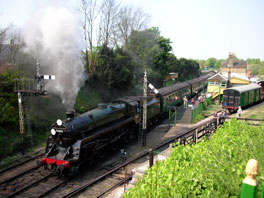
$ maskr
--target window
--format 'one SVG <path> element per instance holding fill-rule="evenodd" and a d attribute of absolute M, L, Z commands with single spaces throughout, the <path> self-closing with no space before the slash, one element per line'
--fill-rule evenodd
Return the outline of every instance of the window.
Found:
<path fill-rule="evenodd" d="M 214 85 L 214 82 L 213 81 L 209 81 L 209 85 Z"/>
<path fill-rule="evenodd" d="M 224 82 L 222 82 L 221 85 L 221 87 L 226 87 L 226 83 Z"/>

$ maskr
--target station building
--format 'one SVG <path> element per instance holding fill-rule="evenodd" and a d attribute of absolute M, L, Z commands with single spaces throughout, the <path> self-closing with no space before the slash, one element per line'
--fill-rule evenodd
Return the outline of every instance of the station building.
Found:
<path fill-rule="evenodd" d="M 211 94 L 213 99 L 218 98 L 219 98 L 219 101 L 222 101 L 223 90 L 227 89 L 226 88 L 250 84 L 250 73 L 249 66 L 246 61 L 237 59 L 235 53 L 229 53 L 229 56 L 227 60 L 222 61 L 221 67 L 221 71 L 208 79 L 208 83 L 207 92 Z"/>

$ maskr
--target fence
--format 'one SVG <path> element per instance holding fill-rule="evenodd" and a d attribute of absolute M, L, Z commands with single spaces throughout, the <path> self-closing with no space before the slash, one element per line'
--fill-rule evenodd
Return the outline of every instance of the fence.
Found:
<path fill-rule="evenodd" d="M 199 115 L 201 112 L 202 111 L 208 108 L 206 107 L 211 104 L 212 100 L 212 97 L 208 97 L 210 98 L 206 98 L 203 102 L 199 104 L 197 108 L 195 108 L 192 112 L 192 123 L 198 114 Z"/>

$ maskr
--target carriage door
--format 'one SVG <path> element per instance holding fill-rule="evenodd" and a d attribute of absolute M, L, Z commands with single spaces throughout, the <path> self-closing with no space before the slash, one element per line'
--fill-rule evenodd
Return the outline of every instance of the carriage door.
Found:
<path fill-rule="evenodd" d="M 227 95 L 229 95 L 228 102 L 228 106 L 234 107 L 235 99 L 235 91 L 233 90 L 229 90 L 229 94 Z"/>
<path fill-rule="evenodd" d="M 229 91 L 228 90 L 224 90 L 223 93 L 223 103 L 225 104 L 226 102 L 226 105 L 230 105 L 228 103 L 228 97 Z"/>
<path fill-rule="evenodd" d="M 234 91 L 234 107 L 236 107 L 240 106 L 240 92 L 236 91 Z"/>

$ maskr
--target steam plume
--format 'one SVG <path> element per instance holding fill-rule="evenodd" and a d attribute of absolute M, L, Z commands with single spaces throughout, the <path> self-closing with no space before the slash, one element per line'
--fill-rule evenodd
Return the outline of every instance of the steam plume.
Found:
<path fill-rule="evenodd" d="M 52 1 L 48 1 L 42 5 L 38 5 L 36 10 L 29 19 L 24 28 L 23 33 L 26 45 L 25 50 L 28 53 L 32 54 L 35 58 L 40 60 L 42 74 L 52 74 L 56 76 L 56 80 L 46 82 L 46 88 L 49 92 L 53 92 L 59 94 L 66 108 L 69 109 L 73 107 L 77 94 L 85 79 L 81 53 L 82 46 L 81 33 L 76 16 L 60 2 L 59 4 L 57 0 L 55 5 Z"/>

